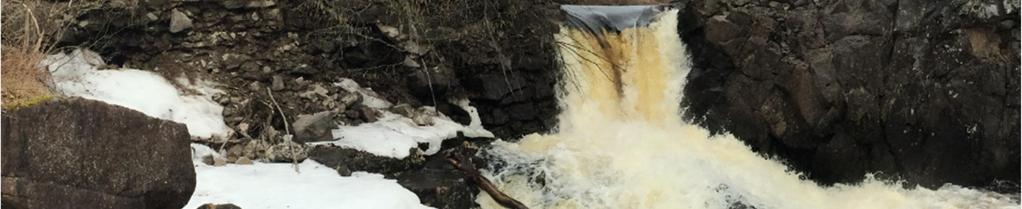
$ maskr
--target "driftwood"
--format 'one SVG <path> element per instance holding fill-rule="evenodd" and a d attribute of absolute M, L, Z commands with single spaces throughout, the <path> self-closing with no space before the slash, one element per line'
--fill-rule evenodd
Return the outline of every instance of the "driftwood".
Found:
<path fill-rule="evenodd" d="M 502 192 L 488 179 L 480 174 L 480 173 L 475 167 L 471 160 L 459 153 L 455 152 L 447 155 L 447 161 L 452 165 L 463 173 L 481 189 L 487 193 L 488 193 L 491 198 L 504 207 L 512 209 L 528 209 L 527 206 Z"/>

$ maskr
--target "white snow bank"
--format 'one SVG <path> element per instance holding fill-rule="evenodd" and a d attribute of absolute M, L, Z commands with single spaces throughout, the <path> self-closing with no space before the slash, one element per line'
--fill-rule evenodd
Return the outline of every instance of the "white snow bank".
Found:
<path fill-rule="evenodd" d="M 457 133 L 461 132 L 467 137 L 493 137 L 494 135 L 482 127 L 475 109 L 468 105 L 468 101 L 464 100 L 457 103 L 469 113 L 472 120 L 469 126 L 462 125 L 439 113 L 438 117 L 432 117 L 433 125 L 427 126 L 418 126 L 412 119 L 381 109 L 382 115 L 377 121 L 356 126 L 342 126 L 332 131 L 335 141 L 319 142 L 310 144 L 331 144 L 365 151 L 377 155 L 398 158 L 404 158 L 410 154 L 409 150 L 421 143 L 429 143 L 429 148 L 423 152 L 428 155 L 434 154 L 439 151 L 443 140 L 457 137 Z"/>
<path fill-rule="evenodd" d="M 185 79 L 178 79 L 179 86 L 188 88 L 198 95 L 185 95 L 166 79 L 152 72 L 133 69 L 123 69 L 97 70 L 97 66 L 105 65 L 95 52 L 80 49 L 68 54 L 48 55 L 42 64 L 47 66 L 52 75 L 57 91 L 69 96 L 77 96 L 89 99 L 97 100 L 139 111 L 149 116 L 185 124 L 192 136 L 207 138 L 214 136 L 225 137 L 232 131 L 223 121 L 221 106 L 212 100 L 211 96 L 219 91 L 213 87 L 211 82 L 201 81 L 194 84 Z"/>
<path fill-rule="evenodd" d="M 242 165 L 230 164 L 220 167 L 209 166 L 199 160 L 203 155 L 213 154 L 213 150 L 205 146 L 193 144 L 197 181 L 195 191 L 185 209 L 193 209 L 207 203 L 223 204 L 230 203 L 246 209 L 306 208 L 310 209 L 327 208 L 378 209 L 402 209 L 431 208 L 422 205 L 415 194 L 400 186 L 395 180 L 385 179 L 382 175 L 355 171 L 350 177 L 341 177 L 335 170 L 309 159 L 298 165 L 298 172 L 292 164 L 282 163 L 256 163 L 252 165 Z"/>
<path fill-rule="evenodd" d="M 449 101 L 455 104 L 470 115 L 470 122 L 468 126 L 463 129 L 465 136 L 472 137 L 494 137 L 494 135 L 483 127 L 481 120 L 478 114 L 478 110 L 470 105 L 470 101 L 465 98 L 455 100 L 453 99 Z"/>

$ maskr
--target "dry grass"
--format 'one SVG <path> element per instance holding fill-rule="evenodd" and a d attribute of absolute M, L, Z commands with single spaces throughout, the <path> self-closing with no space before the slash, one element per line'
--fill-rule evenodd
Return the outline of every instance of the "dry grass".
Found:
<path fill-rule="evenodd" d="M 38 10 L 42 6 L 36 1 L 28 2 L 7 1 L 3 3 L 3 14 L 2 23 L 5 27 L 2 36 L 2 57 L 0 57 L 0 93 L 2 97 L 2 109 L 7 110 L 27 106 L 50 99 L 53 95 L 48 87 L 49 73 L 40 65 L 40 61 L 45 57 L 44 41 L 48 33 L 45 21 L 41 21 L 41 15 Z"/>
<path fill-rule="evenodd" d="M 2 92 L 2 109 L 8 110 L 31 105 L 52 98 L 52 93 L 46 84 L 46 80 L 48 80 L 49 73 L 39 66 L 39 62 L 43 57 L 43 53 L 26 49 L 12 49 L 8 48 L 3 50 L 1 72 L 2 74 Z"/>
<path fill-rule="evenodd" d="M 2 109 L 7 110 L 30 105 L 53 98 L 54 94 L 50 88 L 51 79 L 48 70 L 39 64 L 43 58 L 54 50 L 55 43 L 77 16 L 101 6 L 104 1 L 84 0 L 56 1 L 34 0 L 3 0 L 2 5 L 2 39 L 2 53 L 0 59 L 2 63 L 0 80 L 0 95 L 2 95 Z"/>

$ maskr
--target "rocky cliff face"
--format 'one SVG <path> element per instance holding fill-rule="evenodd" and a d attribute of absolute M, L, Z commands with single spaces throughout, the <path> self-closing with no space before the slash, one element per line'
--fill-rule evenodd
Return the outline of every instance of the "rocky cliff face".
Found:
<path fill-rule="evenodd" d="M 683 38 L 688 44 L 696 64 L 686 94 L 689 117 L 707 127 L 732 133 L 763 154 L 780 156 L 793 166 L 826 183 L 859 181 L 869 172 L 928 186 L 938 186 L 946 182 L 974 186 L 985 186 L 996 180 L 1019 181 L 1019 1 L 901 0 L 834 1 L 698 1 L 684 3 Z"/>
<path fill-rule="evenodd" d="M 257 138 L 268 127 L 284 131 L 285 122 L 268 106 L 257 101 L 269 101 L 266 87 L 271 87 L 280 101 L 287 118 L 339 108 L 326 102 L 337 98 L 310 98 L 300 93 L 319 91 L 312 86 L 329 87 L 341 77 L 352 78 L 359 83 L 373 88 L 389 100 L 414 105 L 434 105 L 450 116 L 465 116 L 446 102 L 451 97 L 468 97 L 480 111 L 485 126 L 501 137 L 513 138 L 524 133 L 538 132 L 551 128 L 556 108 L 552 90 L 556 80 L 552 34 L 558 27 L 548 18 L 558 14 L 555 4 L 544 1 L 421 1 L 358 0 L 348 1 L 229 1 L 111 1 L 75 19 L 72 27 L 62 40 L 62 45 L 87 46 L 107 57 L 108 63 L 151 69 L 173 78 L 183 76 L 209 78 L 232 87 L 223 99 L 228 125 L 236 128 L 243 123 L 248 124 L 244 131 Z"/>
<path fill-rule="evenodd" d="M 140 112 L 96 101 L 81 99 L 58 100 L 52 101 L 4 113 L 2 123 L 3 127 L 2 142 L 4 149 L 2 160 L 3 188 L 3 204 L 5 208 L 85 208 L 126 209 L 138 208 L 175 209 L 185 206 L 195 187 L 195 175 L 192 165 L 189 146 L 190 140 L 185 125 L 149 117 Z"/>

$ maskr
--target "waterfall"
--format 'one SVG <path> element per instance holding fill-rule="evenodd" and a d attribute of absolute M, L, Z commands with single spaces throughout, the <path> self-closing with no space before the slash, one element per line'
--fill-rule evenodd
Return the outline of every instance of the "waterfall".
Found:
<path fill-rule="evenodd" d="M 556 36 L 563 73 L 558 97 L 562 110 L 556 133 L 527 135 L 516 143 L 497 141 L 486 154 L 494 161 L 485 173 L 501 190 L 533 208 L 666 208 L 670 209 L 697 208 L 819 209 L 824 208 L 1019 208 L 1017 201 L 1006 195 L 949 185 L 936 190 L 921 188 L 903 188 L 900 184 L 871 179 L 848 185 L 821 186 L 794 172 L 778 161 L 758 155 L 742 142 L 729 135 L 713 135 L 707 130 L 683 120 L 680 116 L 683 85 L 690 66 L 688 55 L 677 33 L 677 9 L 652 14 L 650 23 L 627 28 L 594 30 L 581 27 L 563 27 Z M 502 208 L 482 192 L 476 201 L 484 208 Z"/>

